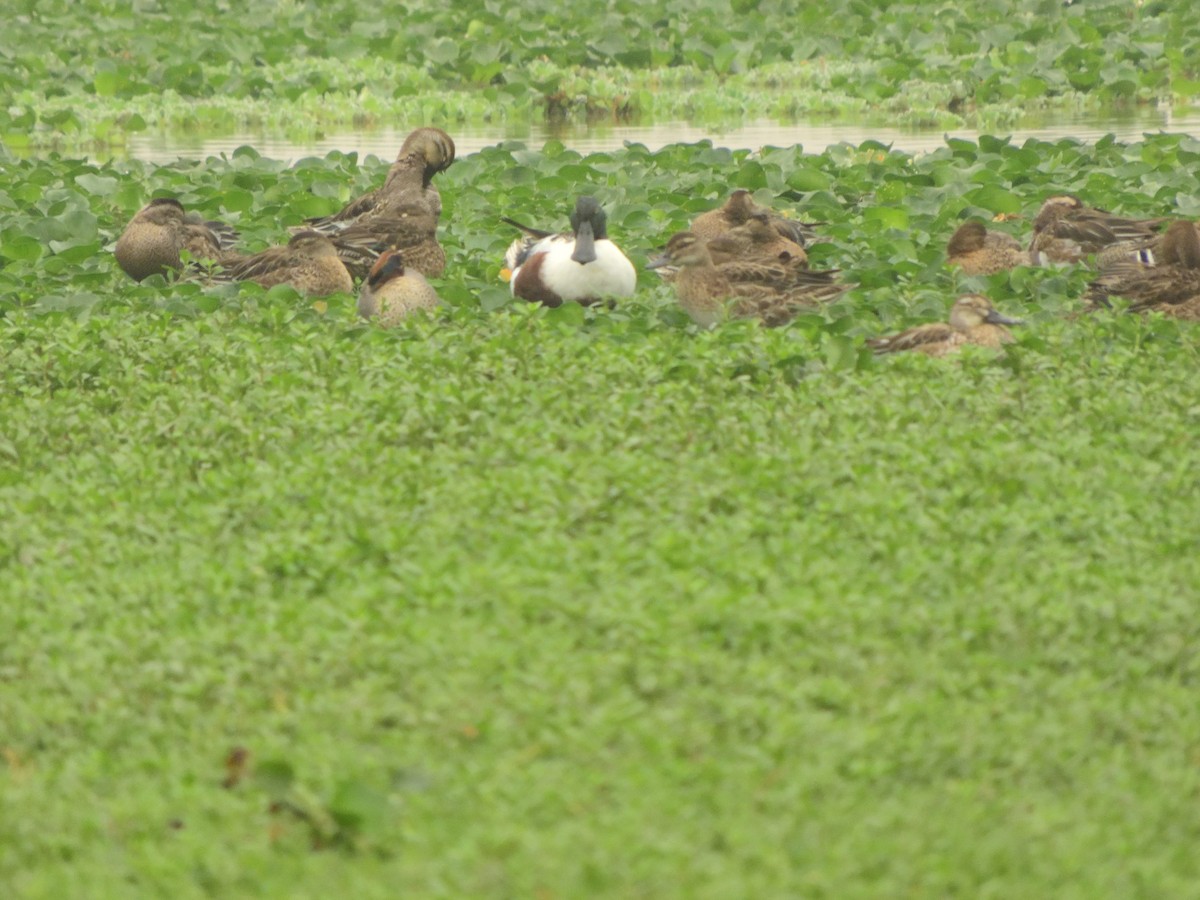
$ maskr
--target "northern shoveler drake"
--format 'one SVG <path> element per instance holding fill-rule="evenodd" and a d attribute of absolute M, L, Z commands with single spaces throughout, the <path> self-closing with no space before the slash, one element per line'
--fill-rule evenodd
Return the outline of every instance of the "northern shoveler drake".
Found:
<path fill-rule="evenodd" d="M 428 277 L 440 277 L 445 269 L 447 255 L 437 239 L 437 217 L 432 214 L 424 203 L 406 201 L 391 205 L 386 213 L 355 222 L 331 236 L 341 259 L 354 278 L 363 279 L 384 250 L 402 251 L 406 268 Z"/>
<path fill-rule="evenodd" d="M 525 234 L 510 245 L 505 257 L 506 269 L 511 270 L 510 287 L 514 296 L 553 307 L 572 300 L 586 306 L 606 298 L 630 297 L 636 289 L 636 272 L 631 262 L 607 236 L 606 214 L 597 200 L 589 196 L 580 196 L 570 217 L 572 232 L 555 234 L 534 229 L 505 217 L 503 221 L 521 230 Z"/>
<path fill-rule="evenodd" d="M 1075 263 L 1109 245 L 1122 241 L 1135 241 L 1153 238 L 1159 229 L 1168 222 L 1169 218 L 1137 219 L 1117 216 L 1106 211 L 1085 206 L 1080 199 L 1071 195 L 1059 195 L 1045 200 L 1034 222 L 1034 234 L 1029 250 L 1035 263 Z"/>
<path fill-rule="evenodd" d="M 1160 312 L 1170 317 L 1191 320 L 1200 320 L 1200 230 L 1190 221 L 1174 221 L 1159 240 L 1151 265 L 1132 257 L 1124 264 L 1113 264 L 1109 270 L 1091 283 L 1085 297 L 1085 303 L 1090 309 L 1111 308 L 1110 298 L 1115 296 L 1130 299 L 1129 312 Z"/>
<path fill-rule="evenodd" d="M 804 247 L 818 238 L 813 228 L 814 223 L 805 223 L 786 218 L 774 210 L 757 203 L 748 190 L 740 189 L 733 192 L 723 206 L 699 215 L 692 221 L 689 231 L 703 240 L 709 241 L 737 227 L 746 224 L 755 214 L 767 215 L 770 224 L 779 235 Z"/>
<path fill-rule="evenodd" d="M 286 246 L 273 247 L 256 254 L 225 263 L 225 268 L 214 277 L 219 281 L 251 281 L 268 288 L 281 284 L 289 284 L 304 295 L 321 296 L 339 292 L 348 293 L 352 291 L 353 285 L 349 272 L 339 258 L 337 249 L 327 236 L 315 231 L 306 231 L 294 235 Z"/>
<path fill-rule="evenodd" d="M 737 261 L 715 265 L 704 241 L 690 231 L 672 235 L 662 255 L 649 263 L 650 268 L 673 266 L 678 268 L 674 283 L 680 305 L 700 327 L 711 328 L 729 316 L 761 319 L 766 326 L 784 325 L 799 312 L 835 298 L 848 289 L 848 285 L 834 282 L 835 271 L 809 271 L 804 262 Z"/>
<path fill-rule="evenodd" d="M 1003 232 L 989 231 L 983 223 L 977 220 L 970 220 L 960 226 L 950 238 L 947 245 L 947 263 L 961 268 L 966 275 L 990 275 L 1019 266 L 1032 264 L 1030 254 L 1022 248 L 1017 239 Z"/>
<path fill-rule="evenodd" d="M 429 127 L 416 129 L 405 140 L 381 187 L 361 195 L 335 214 L 307 220 L 302 229 L 334 234 L 349 224 L 387 215 L 392 207 L 405 203 L 422 203 L 435 220 L 440 217 L 441 207 L 440 195 L 432 182 L 434 175 L 448 168 L 455 159 L 455 145 L 449 135 L 441 129 Z"/>
<path fill-rule="evenodd" d="M 958 298 L 951 309 L 948 323 L 932 323 L 911 328 L 896 335 L 867 340 L 867 344 L 877 355 L 905 351 L 916 351 L 930 356 L 939 357 L 957 351 L 966 344 L 997 348 L 1015 340 L 1006 326 L 1024 324 L 1021 320 L 1009 318 L 997 312 L 989 299 L 981 294 L 971 294 Z"/>
<path fill-rule="evenodd" d="M 186 213 L 178 200 L 158 197 L 139 211 L 128 224 L 117 241 L 115 255 L 119 266 L 137 282 L 156 274 L 164 275 L 169 271 L 178 271 L 182 268 L 181 251 L 186 251 L 195 259 L 219 260 L 230 251 L 239 234 L 230 227 L 217 222 L 206 222 L 196 213 Z"/>
<path fill-rule="evenodd" d="M 420 272 L 407 271 L 401 253 L 397 251 L 385 251 L 376 261 L 363 285 L 359 296 L 358 309 L 360 316 L 368 319 L 376 317 L 382 327 L 392 327 L 414 311 L 435 309 L 440 303 L 437 293 Z"/>

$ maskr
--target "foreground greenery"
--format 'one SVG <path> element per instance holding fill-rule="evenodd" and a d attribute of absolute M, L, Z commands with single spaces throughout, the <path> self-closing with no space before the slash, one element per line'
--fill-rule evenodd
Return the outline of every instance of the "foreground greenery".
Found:
<path fill-rule="evenodd" d="M 1163 136 L 1141 144 L 958 142 L 916 160 L 869 143 L 812 156 L 784 147 L 750 157 L 699 145 L 592 155 L 504 146 L 462 159 L 441 177 L 449 257 L 445 312 L 391 333 L 358 324 L 350 296 L 310 305 L 287 290 L 127 282 L 105 248 L 152 191 L 237 223 L 255 246 L 378 179 L 385 163 L 336 155 L 287 168 L 253 153 L 164 167 L 57 159 L 0 166 L 0 746 L 0 896 L 663 896 L 1186 897 L 1200 876 L 1200 707 L 1196 705 L 1200 492 L 1193 465 L 1200 330 L 1161 319 L 1114 315 L 1069 320 L 1086 273 L 1037 270 L 968 281 L 942 266 L 944 241 L 963 215 L 1030 214 L 1045 194 L 1065 189 L 1126 213 L 1197 215 L 1199 141 Z M 607 203 L 615 236 L 639 262 L 673 230 L 739 184 L 826 226 L 813 255 L 861 285 L 828 311 L 773 332 L 745 322 L 699 333 L 652 281 L 616 311 L 512 306 L 497 279 L 507 214 L 556 227 L 584 184 Z M 862 351 L 862 335 L 942 316 L 956 292 L 978 287 L 1031 324 L 1005 353 L 875 361 Z M 1025 235 L 1027 218 L 994 224 Z"/>
<path fill-rule="evenodd" d="M 262 129 L 302 136 L 330 126 L 366 127 L 416 119 L 434 124 L 552 118 L 666 118 L 713 122 L 748 117 L 887 115 L 889 121 L 951 128 L 968 123 L 992 129 L 1010 126 L 1028 110 L 1168 103 L 1200 96 L 1200 26 L 1186 3 L 1095 0 L 1066 6 L 1059 0 L 1012 0 L 970 5 L 854 0 L 832 17 L 821 3 L 667 0 L 648 14 L 645 4 L 616 0 L 582 14 L 574 7 L 551 8 L 527 0 L 501 5 L 475 0 L 453 3 L 248 2 L 235 14 L 223 3 L 206 0 L 166 11 L 144 4 L 15 0 L 1 32 L 0 138 L 11 147 L 121 144 L 129 133 L 146 129 Z"/>

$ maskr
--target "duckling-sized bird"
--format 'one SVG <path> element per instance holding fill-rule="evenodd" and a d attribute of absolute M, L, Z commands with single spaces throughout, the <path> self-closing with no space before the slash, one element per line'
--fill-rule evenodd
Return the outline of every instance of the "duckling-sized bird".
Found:
<path fill-rule="evenodd" d="M 1137 241 L 1152 238 L 1169 218 L 1138 219 L 1121 217 L 1105 211 L 1085 206 L 1080 199 L 1071 195 L 1058 195 L 1045 200 L 1033 223 L 1034 233 L 1029 250 L 1035 263 L 1076 263 L 1110 245 L 1122 241 Z"/>
<path fill-rule="evenodd" d="M 947 246 L 947 263 L 960 267 L 966 276 L 989 275 L 1008 270 L 1018 266 L 1031 264 L 1031 257 L 1014 237 L 1002 232 L 989 231 L 983 223 L 977 220 L 971 220 L 962 224 L 949 239 Z"/>
<path fill-rule="evenodd" d="M 420 272 L 407 270 L 400 252 L 389 250 L 380 255 L 365 281 L 359 294 L 358 311 L 363 318 L 377 317 L 379 324 L 386 328 L 396 325 L 412 312 L 420 310 L 434 310 L 441 302 L 436 292 Z"/>
<path fill-rule="evenodd" d="M 648 264 L 650 268 L 673 266 L 678 268 L 674 283 L 680 305 L 700 327 L 711 328 L 728 316 L 761 319 L 766 326 L 783 325 L 800 312 L 835 298 L 849 288 L 833 281 L 835 271 L 816 272 L 801 268 L 799 262 L 790 270 L 787 265 L 764 262 L 737 262 L 715 265 L 704 241 L 691 232 L 680 232 L 670 238 L 663 254 Z"/>
<path fill-rule="evenodd" d="M 1111 308 L 1110 298 L 1116 296 L 1131 300 L 1129 312 L 1160 312 L 1170 317 L 1189 320 L 1200 320 L 1200 232 L 1193 223 L 1180 220 L 1171 223 L 1161 238 L 1152 264 L 1148 265 L 1132 258 L 1123 265 L 1114 264 L 1107 273 L 1092 282 L 1085 296 L 1085 304 L 1089 309 Z"/>
<path fill-rule="evenodd" d="M 328 237 L 314 230 L 294 234 L 286 246 L 273 247 L 259 253 L 228 262 L 213 278 L 219 281 L 252 281 L 267 288 L 280 284 L 288 284 L 307 296 L 322 296 L 339 292 L 349 293 L 354 287 L 349 273 L 339 257 L 337 249 Z"/>
<path fill-rule="evenodd" d="M 437 222 L 441 212 L 440 194 L 432 183 L 433 176 L 448 168 L 455 159 L 455 144 L 446 132 L 436 127 L 418 128 L 408 135 L 388 173 L 383 185 L 358 197 L 333 215 L 308 219 L 302 228 L 334 235 L 350 224 L 388 215 L 394 207 L 404 204 L 422 204 Z"/>
<path fill-rule="evenodd" d="M 382 252 L 389 250 L 402 251 L 406 268 L 428 277 L 440 277 L 445 269 L 447 255 L 437 239 L 437 219 L 422 202 L 402 201 L 391 206 L 386 213 L 354 222 L 331 237 L 341 259 L 354 278 L 360 279 L 365 277 Z"/>
<path fill-rule="evenodd" d="M 958 298 L 951 309 L 948 323 L 933 323 L 914 327 L 895 335 L 867 340 L 866 344 L 878 355 L 913 350 L 936 358 L 956 351 L 968 344 L 997 348 L 1015 340 L 1006 326 L 1024 324 L 1021 320 L 1009 318 L 997 312 L 988 298 L 979 294 L 971 294 Z"/>
<path fill-rule="evenodd" d="M 602 206 L 591 196 L 580 196 L 570 217 L 572 232 L 555 234 L 534 229 L 505 217 L 503 221 L 521 230 L 525 234 L 510 245 L 505 256 L 506 268 L 511 271 L 510 288 L 514 296 L 553 307 L 572 300 L 587 306 L 606 298 L 630 297 L 636 289 L 636 272 L 631 262 L 607 236 L 607 218 Z"/>
<path fill-rule="evenodd" d="M 120 267 L 138 282 L 154 274 L 164 275 L 169 271 L 178 271 L 182 268 L 181 251 L 187 251 L 194 259 L 219 260 L 229 252 L 238 236 L 237 232 L 227 225 L 206 222 L 196 213 L 186 213 L 181 203 L 173 198 L 156 198 L 141 209 L 128 224 L 117 241 L 115 255 Z"/>
<path fill-rule="evenodd" d="M 780 235 L 804 247 L 818 238 L 813 223 L 805 223 L 786 218 L 774 210 L 757 203 L 748 190 L 740 189 L 732 193 L 723 206 L 701 214 L 694 219 L 689 230 L 702 240 L 709 241 L 737 227 L 745 224 L 756 214 L 766 215 L 772 228 Z"/>

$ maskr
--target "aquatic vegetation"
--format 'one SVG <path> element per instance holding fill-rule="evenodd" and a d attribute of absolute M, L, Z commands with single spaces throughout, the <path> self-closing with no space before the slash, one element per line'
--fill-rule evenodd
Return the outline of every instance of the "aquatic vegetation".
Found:
<path fill-rule="evenodd" d="M 147 128 L 180 131 L 263 128 L 299 136 L 334 126 L 571 118 L 665 118 L 712 122 L 741 118 L 886 114 L 892 123 L 1003 128 L 1028 109 L 1188 102 L 1200 95 L 1200 23 L 1185 4 L 1099 0 L 1065 6 L 1057 0 L 1011 0 L 962 6 L 871 0 L 855 0 L 831 17 L 822 5 L 732 0 L 669 0 L 654 7 L 618 0 L 581 16 L 572 7 L 550 10 L 526 0 L 500 7 L 482 0 L 454 3 L 308 3 L 253 0 L 231 15 L 223 4 L 205 0 L 163 13 L 137 5 L 17 0 L 7 12 L 0 48 L 7 64 L 0 72 L 0 140 L 11 147 L 105 145 Z"/>
<path fill-rule="evenodd" d="M 391 161 L 336 153 L 287 166 L 244 147 L 227 157 L 159 166 L 69 158 L 0 161 L 0 895 L 22 897 L 165 895 L 375 896 L 398 885 L 418 896 L 1052 896 L 1187 896 L 1199 879 L 1195 757 L 1200 490 L 1193 466 L 1200 328 L 1156 316 L 1094 314 L 1073 319 L 1092 272 L 1030 267 L 974 278 L 946 265 L 946 241 L 968 219 L 1026 241 L 1043 200 L 1064 191 L 1125 217 L 1200 217 L 1200 140 L 1162 134 L 1138 143 L 959 141 L 915 158 L 873 141 L 810 155 L 797 146 L 736 153 L 707 143 L 589 154 L 510 143 L 461 157 L 439 177 L 446 273 L 433 281 L 442 306 L 383 329 L 361 321 L 353 294 L 308 300 L 289 287 L 127 278 L 111 252 L 126 221 L 155 195 L 239 229 L 246 251 L 261 250 L 379 184 Z M 605 206 L 608 231 L 640 269 L 673 233 L 741 187 L 789 217 L 822 223 L 810 265 L 842 270 L 853 291 L 774 330 L 741 320 L 702 330 L 652 278 L 609 310 L 515 302 L 498 274 L 510 236 L 497 219 L 571 209 L 583 185 Z M 437 10 L 362 24 L 336 5 L 275 2 L 272 19 L 305 39 L 286 46 L 198 8 L 180 13 L 176 48 L 123 22 L 123 6 L 78 23 L 54 4 L 24 4 L 1 40 L 30 83 L 90 89 L 99 109 L 140 103 L 148 58 L 212 108 L 207 66 L 228 68 L 227 93 L 260 110 L 278 101 L 277 66 L 297 65 L 296 47 L 401 58 L 431 78 L 444 66 L 503 95 L 513 53 L 549 52 L 518 31 L 516 49 L 487 42 L 500 16 L 473 2 L 469 40 L 445 43 Z M 1021 55 L 1026 31 L 1072 22 L 1089 53 L 1125 39 L 1149 61 L 1133 78 L 1181 80 L 1196 61 L 1168 31 L 1175 6 L 1090 1 L 1086 18 L 1047 0 L 999 24 L 943 9 L 902 38 L 889 17 L 905 5 L 852 3 L 843 23 L 863 53 L 884 41 L 925 61 L 950 30 L 974 67 Z M 812 28 L 722 50 L 741 33 L 669 4 L 681 22 L 636 51 L 677 76 L 707 60 L 734 79 L 741 60 L 834 52 L 847 38 Z M 865 339 L 946 318 L 953 297 L 980 292 L 1027 325 L 1004 347 L 875 361 Z M 616 2 L 578 37 L 581 65 L 640 62 L 614 43 L 627 8 Z M 1083 80 L 1089 55 L 1055 76 L 1038 49 L 1031 77 Z M 56 50 L 27 60 L 18 41 L 58 30 Z M 8 105 L 5 131 L 58 126 Z M 285 111 L 325 103 L 312 84 Z"/>

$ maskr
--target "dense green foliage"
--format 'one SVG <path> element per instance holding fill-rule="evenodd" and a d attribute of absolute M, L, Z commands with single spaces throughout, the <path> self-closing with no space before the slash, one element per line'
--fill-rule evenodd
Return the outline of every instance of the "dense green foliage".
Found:
<path fill-rule="evenodd" d="M 1165 135 L 1141 144 L 958 142 L 917 159 L 870 144 L 811 156 L 789 147 L 751 156 L 698 145 L 591 155 L 503 146 L 464 158 L 442 176 L 447 310 L 390 333 L 357 323 L 349 296 L 310 306 L 287 290 L 128 282 L 106 252 L 125 219 L 153 192 L 236 223 L 255 247 L 379 179 L 385 163 L 336 155 L 288 168 L 253 154 L 161 167 L 54 159 L 0 166 L 0 896 L 573 897 L 1185 897 L 1200 878 L 1200 706 L 1196 705 L 1200 489 L 1194 470 L 1198 328 L 1120 314 L 1068 320 L 1086 273 L 1034 270 L 970 281 L 943 268 L 943 243 L 963 215 L 1030 214 L 1045 194 L 1066 189 L 1121 212 L 1197 215 L 1199 142 Z M 651 278 L 617 311 L 512 307 L 497 279 L 506 214 L 557 227 L 582 185 L 606 201 L 613 233 L 639 264 L 672 231 L 740 185 L 827 226 L 814 255 L 862 285 L 827 311 L 773 332 L 746 322 L 698 333 Z M 943 315 L 952 296 L 970 285 L 1031 324 L 1005 353 L 875 361 L 861 353 L 861 335 Z M 222 766 L 232 747 L 250 751 L 250 769 Z"/>
<path fill-rule="evenodd" d="M 1065 6 L 1058 0 L 1001 0 L 985 4 L 854 1 L 831 15 L 822 3 L 669 0 L 652 7 L 626 0 L 587 9 L 485 0 L 370 4 L 258 0 L 236 5 L 208 0 L 187 4 L 16 0 L 8 5 L 1 37 L 0 136 L 9 145 L 115 141 L 140 128 L 227 128 L 259 126 L 298 133 L 329 125 L 390 123 L 398 119 L 442 123 L 550 116 L 664 117 L 712 120 L 740 117 L 887 113 L 892 120 L 950 126 L 968 121 L 994 126 L 1010 122 L 1023 110 L 1048 105 L 1111 105 L 1190 98 L 1200 93 L 1200 25 L 1187 3 L 1096 0 Z"/>

